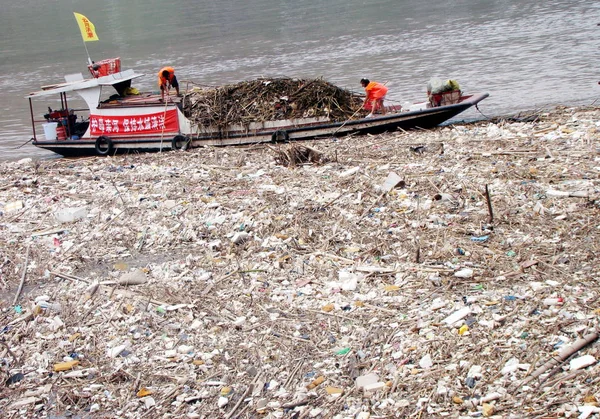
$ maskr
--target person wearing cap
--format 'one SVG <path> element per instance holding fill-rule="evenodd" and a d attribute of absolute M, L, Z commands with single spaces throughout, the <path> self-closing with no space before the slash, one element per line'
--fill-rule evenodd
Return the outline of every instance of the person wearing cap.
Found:
<path fill-rule="evenodd" d="M 164 101 L 165 91 L 172 87 L 176 89 L 177 96 L 180 96 L 179 85 L 176 77 L 175 72 L 173 67 L 168 67 L 168 66 L 161 69 L 158 74 L 158 81 L 161 92 L 161 100 Z"/>
<path fill-rule="evenodd" d="M 384 105 L 384 100 L 387 93 L 388 89 L 385 85 L 374 81 L 370 81 L 369 79 L 363 78 L 360 82 L 362 86 L 365 90 L 366 95 L 365 99 L 363 103 L 363 108 L 372 111 L 367 117 L 371 117 L 379 111 L 384 115 L 386 113 Z"/>

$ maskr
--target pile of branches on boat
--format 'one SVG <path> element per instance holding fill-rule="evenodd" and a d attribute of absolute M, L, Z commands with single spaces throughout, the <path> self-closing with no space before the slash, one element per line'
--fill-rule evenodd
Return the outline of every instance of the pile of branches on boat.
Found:
<path fill-rule="evenodd" d="M 261 78 L 255 80 L 217 87 L 194 88 L 185 96 L 183 113 L 195 124 L 223 128 L 238 124 L 246 126 L 252 122 L 258 122 L 313 117 L 325 117 L 333 121 L 346 121 L 360 109 L 363 99 L 360 95 L 334 85 L 322 79 Z"/>

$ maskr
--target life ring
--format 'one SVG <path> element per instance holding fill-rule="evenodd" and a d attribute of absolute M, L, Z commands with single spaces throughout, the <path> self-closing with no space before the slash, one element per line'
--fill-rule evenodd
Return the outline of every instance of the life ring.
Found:
<path fill-rule="evenodd" d="M 284 130 L 276 130 L 272 135 L 271 139 L 273 143 L 284 142 L 289 142 L 289 134 Z"/>
<path fill-rule="evenodd" d="M 190 144 L 192 140 L 188 137 L 183 135 L 176 135 L 172 140 L 171 146 L 172 150 L 179 150 L 181 149 L 186 150 Z"/>
<path fill-rule="evenodd" d="M 114 145 L 112 141 L 109 137 L 105 136 L 101 136 L 96 139 L 95 144 L 95 149 L 98 154 L 103 155 L 107 155 L 111 153 L 114 149 Z"/>

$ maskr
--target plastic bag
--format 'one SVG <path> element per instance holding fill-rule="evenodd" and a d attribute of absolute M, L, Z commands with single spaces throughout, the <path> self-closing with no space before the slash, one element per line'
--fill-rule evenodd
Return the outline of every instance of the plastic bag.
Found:
<path fill-rule="evenodd" d="M 431 78 L 427 84 L 427 89 L 428 95 L 431 94 L 435 94 L 440 93 L 444 91 L 444 83 L 441 79 L 437 78 Z"/>
<path fill-rule="evenodd" d="M 455 91 L 460 90 L 460 87 L 458 81 L 450 79 L 445 83 L 448 88 L 449 91 Z"/>
<path fill-rule="evenodd" d="M 427 89 L 428 95 L 441 93 L 451 91 L 456 91 L 461 89 L 457 80 L 450 79 L 443 81 L 438 78 L 431 78 L 427 85 Z"/>

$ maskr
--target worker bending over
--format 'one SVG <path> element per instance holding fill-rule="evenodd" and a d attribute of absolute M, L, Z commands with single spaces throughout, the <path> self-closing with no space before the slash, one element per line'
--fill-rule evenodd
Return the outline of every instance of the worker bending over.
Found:
<path fill-rule="evenodd" d="M 376 113 L 381 112 L 381 114 L 385 115 L 384 99 L 389 89 L 383 84 L 376 82 L 371 82 L 369 79 L 363 78 L 360 82 L 362 86 L 365 90 L 366 95 L 365 100 L 363 104 L 363 108 L 372 112 L 366 117 L 372 117 Z"/>
<path fill-rule="evenodd" d="M 164 101 L 165 91 L 166 89 L 167 93 L 170 87 L 174 87 L 176 90 L 177 96 L 180 96 L 179 85 L 175 73 L 174 68 L 170 67 L 163 67 L 158 74 L 158 79 L 159 85 L 161 92 L 161 101 Z"/>

